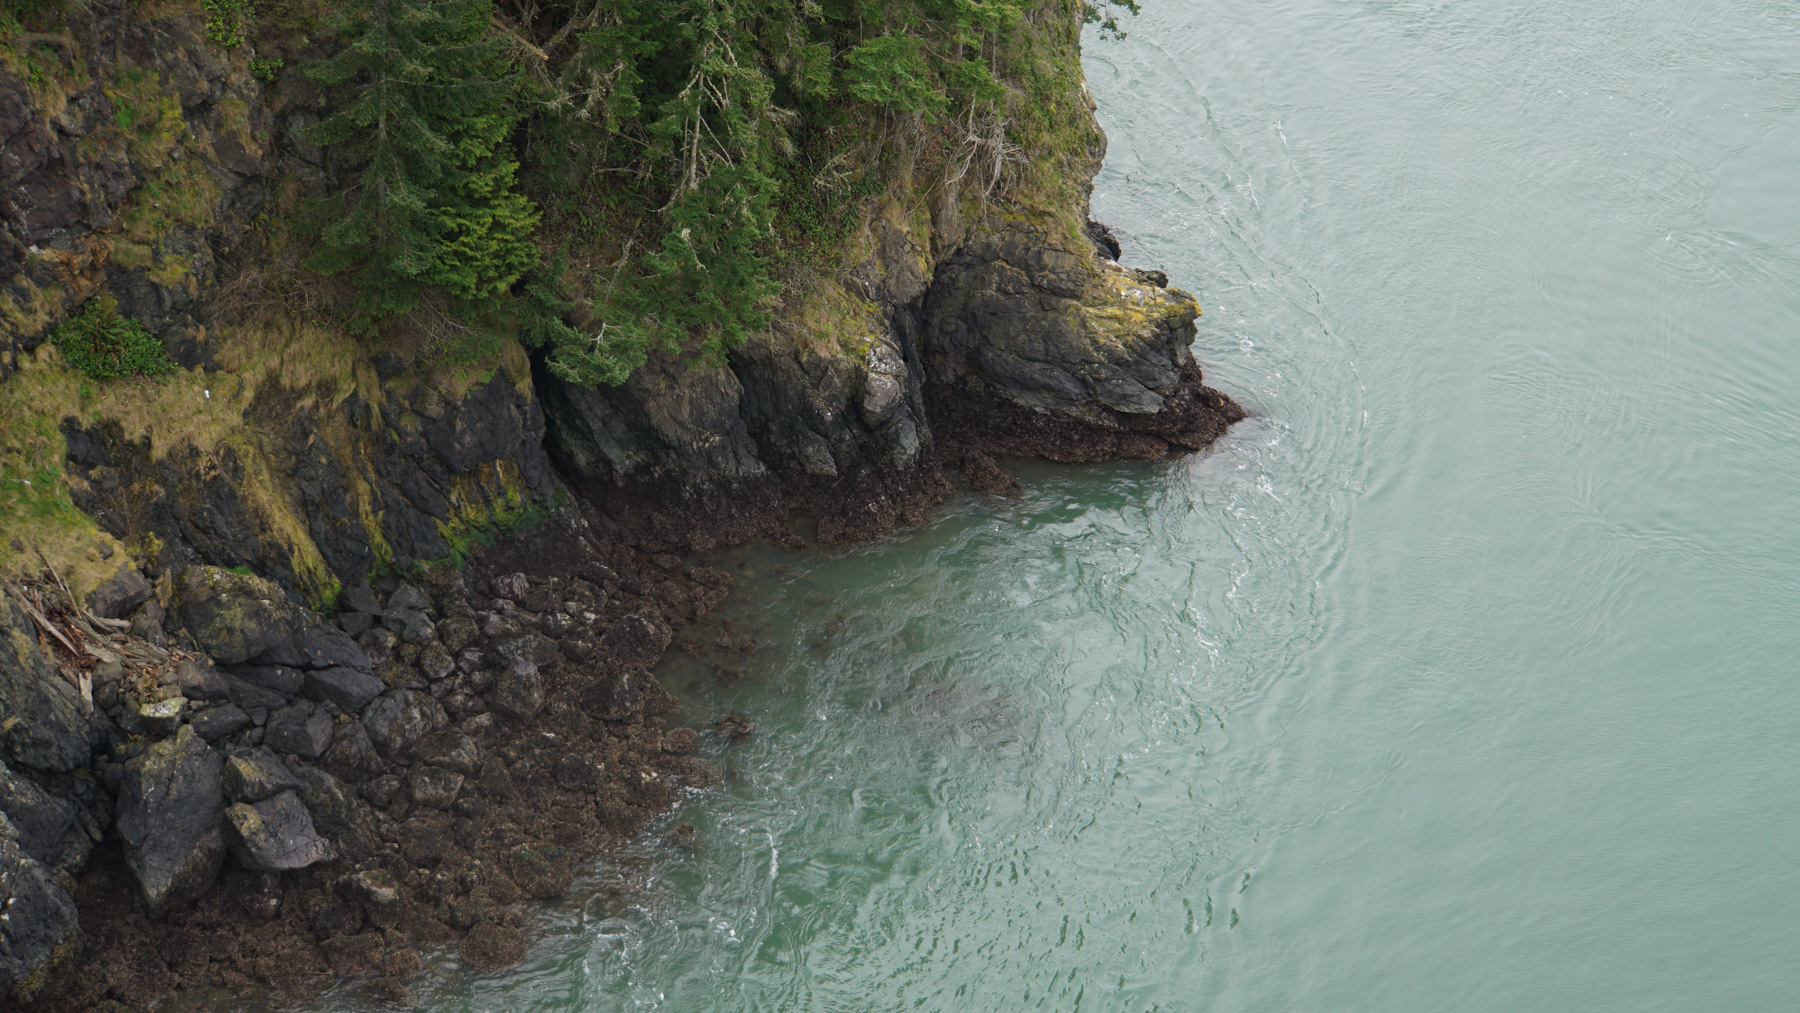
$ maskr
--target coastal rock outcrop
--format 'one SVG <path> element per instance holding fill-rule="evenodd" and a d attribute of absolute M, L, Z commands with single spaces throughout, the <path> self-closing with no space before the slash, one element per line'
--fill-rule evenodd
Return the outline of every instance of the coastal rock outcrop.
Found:
<path fill-rule="evenodd" d="M 79 917 L 74 899 L 57 883 L 52 870 L 22 847 L 21 834 L 5 812 L 0 811 L 0 898 L 4 898 L 4 910 L 0 920 L 0 996 L 23 1002 L 37 993 L 55 967 L 69 954 L 79 940 Z"/>
<path fill-rule="evenodd" d="M 1067 58 L 1048 103 L 1069 113 L 1030 165 L 997 152 L 985 189 L 953 172 L 925 133 L 895 138 L 907 169 L 792 278 L 768 327 L 715 357 L 656 353 L 619 386 L 572 386 L 503 332 L 469 358 L 437 354 L 456 321 L 415 321 L 371 341 L 349 334 L 335 291 L 300 265 L 296 209 L 341 185 L 338 164 L 306 139 L 324 94 L 299 71 L 319 44 L 222 46 L 194 6 L 96 0 L 55 30 L 19 40 L 34 73 L 0 70 L 0 430 L 0 470 L 39 481 L 0 542 L 0 569 L 33 582 L 31 613 L 7 590 L 0 621 L 0 994 L 28 1000 L 87 935 L 81 968 L 28 1010 L 146 1007 L 181 987 L 260 984 L 284 999 L 320 991 L 339 975 L 385 972 L 384 997 L 419 963 L 406 941 L 453 943 L 481 969 L 522 959 L 526 942 L 511 904 L 568 891 L 573 858 L 635 833 L 688 787 L 717 783 L 701 744 L 747 739 L 755 724 L 728 714 L 706 735 L 674 726 L 676 701 L 650 673 L 679 634 L 725 602 L 734 576 L 679 557 L 765 536 L 787 546 L 868 538 L 923 521 L 949 491 L 948 467 L 980 493 L 1018 487 L 995 456 L 1159 458 L 1204 447 L 1243 412 L 1205 385 L 1190 351 L 1198 305 L 1158 273 L 1119 267 L 1117 242 L 1087 221 L 1086 190 L 1104 147 L 1080 89 L 1072 8 L 1037 10 L 1023 28 Z M 94 301 L 140 323 L 180 368 L 121 396 L 97 396 L 52 340 L 54 328 Z M 754 638 L 709 629 L 734 666 L 757 649 Z"/>
<path fill-rule="evenodd" d="M 225 805 L 221 784 L 223 759 L 187 726 L 173 738 L 153 744 L 126 764 L 119 796 L 118 830 L 125 846 L 126 862 L 153 911 L 192 899 L 214 882 L 227 846 L 222 827 Z"/>
<path fill-rule="evenodd" d="M 85 765 L 91 754 L 92 739 L 97 732 L 85 712 L 79 692 L 41 651 L 36 642 L 38 632 L 22 608 L 9 600 L 0 603 L 0 704 L 0 760 L 47 772 L 66 772 Z"/>

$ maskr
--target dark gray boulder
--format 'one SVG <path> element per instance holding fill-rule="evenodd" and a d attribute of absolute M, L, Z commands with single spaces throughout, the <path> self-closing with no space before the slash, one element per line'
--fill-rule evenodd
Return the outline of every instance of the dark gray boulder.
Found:
<path fill-rule="evenodd" d="M 97 615 L 111 619 L 124 620 L 154 595 L 154 587 L 136 568 L 128 567 L 121 570 L 87 596 L 86 607 Z"/>
<path fill-rule="evenodd" d="M 232 673 L 224 673 L 223 677 L 228 689 L 228 695 L 230 702 L 249 711 L 261 710 L 266 711 L 274 710 L 284 707 L 290 698 L 279 693 L 251 683 Z"/>
<path fill-rule="evenodd" d="M 382 624 L 386 629 L 400 637 L 404 642 L 422 646 L 430 645 L 435 640 L 435 626 L 423 612 L 410 609 L 391 608 L 382 615 Z"/>
<path fill-rule="evenodd" d="M 264 747 L 256 751 L 225 757 L 222 773 L 222 786 L 228 798 L 235 803 L 258 803 L 282 791 L 300 788 L 300 782 L 269 748 Z"/>
<path fill-rule="evenodd" d="M 372 675 L 347 667 L 340 666 L 305 672 L 303 691 L 307 697 L 320 702 L 330 702 L 346 713 L 357 714 L 386 688 L 383 682 Z"/>
<path fill-rule="evenodd" d="M 364 713 L 362 723 L 371 741 L 382 755 L 391 757 L 400 755 L 424 737 L 447 726 L 449 719 L 442 706 L 426 692 L 403 689 L 389 692 L 370 704 Z"/>
<path fill-rule="evenodd" d="M 188 722 L 200 737 L 211 743 L 253 724 L 249 712 L 234 704 L 226 703 L 198 711 L 189 717 Z"/>
<path fill-rule="evenodd" d="M 372 670 L 373 664 L 366 652 L 342 629 L 323 623 L 295 633 L 293 643 L 304 667 L 316 669 L 343 667 L 367 673 Z"/>
<path fill-rule="evenodd" d="M 351 783 L 360 783 L 380 775 L 387 767 L 375 749 L 364 726 L 359 722 L 349 722 L 337 728 L 331 747 L 321 758 L 321 765 L 336 777 Z"/>
<path fill-rule="evenodd" d="M 60 963 L 74 952 L 79 936 L 77 907 L 68 893 L 59 886 L 51 869 L 25 851 L 20 842 L 20 832 L 5 814 L 0 814 L 0 908 L 4 913 L 0 915 L 0 996 L 23 1003 L 33 997 Z"/>
<path fill-rule="evenodd" d="M 186 659 L 177 664 L 177 680 L 182 693 L 188 699 L 213 703 L 223 702 L 229 698 L 229 687 L 221 673 L 211 665 L 196 659 Z"/>
<path fill-rule="evenodd" d="M 380 615 L 382 608 L 370 585 L 365 581 L 357 586 L 346 590 L 339 600 L 339 604 L 349 611 L 371 615 Z"/>
<path fill-rule="evenodd" d="M 373 811 L 340 781 L 325 771 L 295 762 L 288 767 L 300 784 L 299 797 L 311 814 L 315 829 L 333 842 L 339 854 L 352 860 L 359 860 L 373 853 L 381 845 L 378 827 Z"/>
<path fill-rule="evenodd" d="M 87 764 L 93 744 L 93 730 L 78 693 L 38 648 L 36 626 L 12 600 L 0 601 L 0 759 L 42 771 L 65 772 Z"/>
<path fill-rule="evenodd" d="M 288 789 L 256 803 L 236 803 L 226 811 L 226 820 L 231 832 L 230 850 L 241 866 L 251 871 L 281 871 L 303 868 L 333 857 L 328 841 L 317 832 L 312 816 L 294 789 Z"/>
<path fill-rule="evenodd" d="M 298 700 L 292 704 L 272 713 L 265 726 L 264 744 L 279 752 L 291 754 L 306 759 L 316 759 L 324 754 L 332 741 L 334 728 L 331 715 L 308 700 Z"/>
<path fill-rule="evenodd" d="M 389 597 L 387 603 L 387 610 L 401 609 L 425 612 L 432 610 L 431 601 L 422 591 L 412 585 L 400 584 Z"/>
<path fill-rule="evenodd" d="M 174 605 L 175 616 L 214 661 L 224 665 L 239 664 L 279 652 L 284 646 L 291 651 L 291 636 L 305 622 L 305 611 L 292 604 L 278 586 L 265 579 L 209 566 L 190 566 L 177 578 Z"/>
<path fill-rule="evenodd" d="M 545 702 L 543 683 L 536 665 L 524 658 L 514 660 L 501 672 L 494 677 L 493 683 L 486 695 L 487 702 L 501 714 L 519 721 L 530 720 L 540 712 Z"/>
<path fill-rule="evenodd" d="M 621 672 L 630 673 L 648 670 L 659 661 L 674 636 L 672 628 L 656 616 L 644 613 L 633 613 L 622 618 L 609 626 L 599 641 L 600 648 L 611 654 Z"/>
<path fill-rule="evenodd" d="M 304 673 L 295 667 L 278 665 L 239 665 L 226 670 L 251 684 L 288 698 L 301 694 L 304 687 Z"/>
<path fill-rule="evenodd" d="M 225 802 L 221 786 L 222 757 L 204 743 L 191 727 L 183 727 L 174 738 L 153 744 L 126 763 L 118 800 L 117 827 L 124 844 L 126 860 L 153 911 L 199 896 L 214 880 L 226 851 L 222 826 Z"/>
<path fill-rule="evenodd" d="M 475 742 L 462 730 L 455 728 L 448 728 L 425 737 L 412 748 L 411 754 L 416 760 L 431 766 L 443 768 L 468 776 L 476 774 L 480 765 L 480 752 Z"/>

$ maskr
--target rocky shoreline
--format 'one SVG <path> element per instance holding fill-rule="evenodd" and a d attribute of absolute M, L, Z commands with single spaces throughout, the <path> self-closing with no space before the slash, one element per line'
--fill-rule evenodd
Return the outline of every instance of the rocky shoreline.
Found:
<path fill-rule="evenodd" d="M 672 701 L 647 671 L 668 645 L 676 623 L 702 617 L 729 593 L 731 575 L 644 554 L 603 536 L 571 509 L 533 533 L 491 550 L 464 571 L 435 570 L 417 585 L 388 582 L 347 595 L 347 610 L 327 620 L 289 603 L 267 581 L 202 566 L 184 570 L 164 615 L 170 649 L 161 665 L 93 664 L 93 715 L 58 706 L 42 721 L 16 721 L 6 734 L 60 751 L 53 763 L 96 772 L 77 792 L 51 776 L 48 792 L 18 771 L 4 774 L 14 852 L 2 858 L 10 882 L 33 881 L 8 908 L 7 957 L 30 971 L 16 981 L 43 986 L 27 1010 L 143 1008 L 177 990 L 213 985 L 298 1001 L 345 976 L 366 977 L 375 996 L 405 1002 L 404 980 L 422 967 L 414 945 L 451 945 L 479 969 L 501 968 L 524 956 L 518 902 L 559 896 L 569 888 L 572 865 L 670 808 L 682 788 L 711 785 L 717 774 L 695 755 L 697 733 L 664 720 Z M 15 663 L 49 664 L 23 607 L 8 601 Z M 154 617 L 163 607 L 152 595 L 134 613 Z M 160 661 L 151 636 L 132 654 Z"/>
<path fill-rule="evenodd" d="M 527 947 L 520 903 L 559 897 L 570 888 L 575 866 L 718 779 L 712 765 L 694 755 L 702 734 L 741 740 L 753 726 L 740 715 L 676 715 L 674 701 L 650 672 L 680 631 L 729 598 L 735 578 L 721 569 L 691 566 L 582 504 L 555 511 L 539 528 L 478 553 L 465 567 L 424 569 L 410 584 L 391 577 L 342 595 L 343 611 L 324 617 L 293 602 L 274 583 L 214 566 L 126 572 L 88 597 L 85 609 L 55 600 L 54 584 L 8 596 L 12 651 L 0 656 L 13 691 L 30 684 L 55 703 L 39 717 L 14 720 L 4 730 L 15 756 L 39 765 L 0 772 L 0 869 L 16 898 L 7 912 L 6 955 L 25 1011 L 146 1009 L 172 993 L 209 986 L 288 1004 L 355 977 L 369 995 L 398 1005 L 411 1002 L 406 982 L 424 968 L 417 947 L 451 947 L 480 971 L 509 966 Z M 976 428 L 947 448 L 975 492 L 1002 492 L 1017 485 L 994 458 L 1024 451 L 1062 461 L 1171 454 L 1120 454 L 1119 443 L 1017 413 L 1002 439 Z M 1197 383 L 1193 409 L 1160 419 L 1161 431 L 1204 445 L 1242 416 L 1241 408 Z M 102 630 L 84 658 L 49 646 L 48 628 Z M 934 458 L 918 519 L 949 489 Z M 976 410 L 952 401 L 934 420 L 965 418 Z M 35 713 L 19 698 L 6 701 L 14 715 Z"/>
<path fill-rule="evenodd" d="M 304 271 L 293 226 L 302 203 L 341 186 L 333 160 L 304 138 L 328 103 L 300 68 L 321 55 L 303 35 L 279 55 L 215 45 L 197 8 L 96 0 L 57 34 L 32 34 L 32 64 L 0 64 L 0 434 L 0 575 L 8 575 L 0 618 L 0 1001 L 26 1011 L 143 1010 L 183 991 L 214 987 L 291 1003 L 348 976 L 378 997 L 404 1003 L 421 946 L 450 946 L 483 970 L 520 960 L 526 946 L 518 904 L 567 890 L 572 868 L 718 776 L 694 753 L 702 735 L 747 735 L 742 716 L 681 714 L 649 671 L 673 640 L 729 596 L 733 575 L 683 558 L 749 542 L 852 544 L 923 522 L 952 490 L 948 469 L 979 495 L 1016 489 L 1002 457 L 1165 459 L 1205 448 L 1244 412 L 1204 381 L 1192 354 L 1198 303 L 1158 272 L 1125 268 L 1111 233 L 1088 221 L 1087 192 L 1106 150 L 1079 72 L 1079 10 L 1040 3 L 1017 31 L 1056 60 L 1056 74 L 1031 83 L 1049 116 L 1039 149 L 977 189 L 922 132 L 879 198 L 860 205 L 842 247 L 787 277 L 773 323 L 717 359 L 657 354 L 617 386 L 572 386 L 507 334 L 476 361 L 452 361 L 407 327 L 371 343 L 335 326 L 332 285 Z M 159 380 L 92 381 L 62 361 L 55 329 L 96 299 L 144 327 L 177 367 Z M 609 237 L 568 234 L 581 257 L 610 264 Z"/>

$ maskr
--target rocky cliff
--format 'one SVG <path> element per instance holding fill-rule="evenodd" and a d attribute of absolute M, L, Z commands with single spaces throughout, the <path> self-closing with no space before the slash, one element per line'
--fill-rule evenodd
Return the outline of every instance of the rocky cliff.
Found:
<path fill-rule="evenodd" d="M 281 53 L 218 46 L 197 3 L 100 0 L 53 30 L 12 24 L 0 52 L 0 572 L 10 578 L 0 611 L 0 855 L 0 989 L 50 1008 L 145 1007 L 170 990 L 208 983 L 306 992 L 342 974 L 377 975 L 391 997 L 417 962 L 411 944 L 456 942 L 481 967 L 523 951 L 513 901 L 555 894 L 572 855 L 634 830 L 681 785 L 708 781 L 690 730 L 667 728 L 651 667 L 680 624 L 700 620 L 728 594 L 730 576 L 678 558 L 753 539 L 855 541 L 922 521 L 950 490 L 947 467 L 980 492 L 1010 483 L 995 456 L 1156 459 L 1204 448 L 1243 412 L 1205 385 L 1190 350 L 1198 304 L 1158 273 L 1123 267 L 1107 234 L 1087 221 L 1086 190 L 1105 150 L 1078 72 L 1078 5 L 1033 8 L 1027 28 L 1057 71 L 1034 150 L 994 150 L 989 171 L 917 156 L 876 200 L 842 209 L 857 225 L 836 259 L 791 274 L 772 325 L 718 361 L 659 355 L 615 387 L 568 384 L 506 336 L 476 356 L 446 356 L 432 321 L 356 339 L 333 323 L 331 283 L 301 269 L 303 198 L 334 188 L 332 160 L 302 138 L 324 99 L 293 67 L 314 54 L 303 34 Z M 94 381 L 69 368 L 50 339 L 56 326 L 95 299 L 144 324 L 180 368 L 162 379 Z"/>

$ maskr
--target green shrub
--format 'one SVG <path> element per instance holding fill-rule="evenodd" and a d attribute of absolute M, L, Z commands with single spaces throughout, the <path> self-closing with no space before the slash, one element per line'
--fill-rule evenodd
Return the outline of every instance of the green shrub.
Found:
<path fill-rule="evenodd" d="M 96 380 L 136 376 L 154 376 L 169 373 L 178 368 L 154 336 L 139 321 L 119 315 L 110 299 L 91 300 L 82 311 L 58 327 L 53 337 L 64 358 L 71 367 Z"/>
<path fill-rule="evenodd" d="M 206 29 L 208 37 L 214 43 L 226 48 L 234 48 L 243 44 L 248 31 L 253 10 L 252 0 L 199 0 L 206 15 Z"/>
<path fill-rule="evenodd" d="M 265 58 L 260 57 L 250 60 L 250 70 L 253 76 L 266 83 L 272 83 L 277 79 L 284 66 L 284 61 L 276 58 Z"/>

